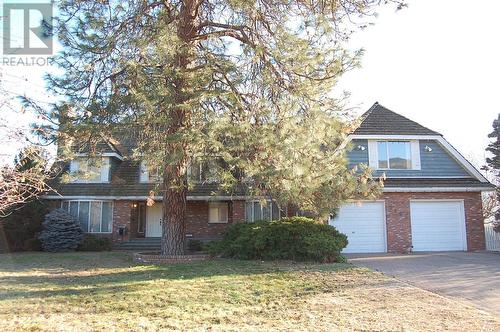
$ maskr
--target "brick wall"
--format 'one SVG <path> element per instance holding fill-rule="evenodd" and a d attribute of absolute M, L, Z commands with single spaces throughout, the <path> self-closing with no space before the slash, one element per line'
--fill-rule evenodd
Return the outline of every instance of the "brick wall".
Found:
<path fill-rule="evenodd" d="M 209 203 L 206 201 L 188 201 L 187 206 L 187 217 L 186 234 L 189 238 L 205 240 L 220 238 L 226 230 L 230 224 L 244 221 L 245 213 L 245 208 L 244 201 L 235 201 L 229 202 L 229 214 L 228 223 L 209 223 Z"/>
<path fill-rule="evenodd" d="M 411 230 L 410 207 L 410 200 L 415 199 L 463 199 L 464 203 L 466 224 L 467 242 L 467 247 L 469 251 L 484 250 L 485 246 L 484 225 L 482 215 L 482 204 L 481 193 L 477 192 L 465 192 L 457 193 L 443 192 L 441 193 L 384 193 L 381 198 L 385 200 L 386 213 L 387 245 L 388 252 L 405 252 L 409 250 L 411 246 Z"/>
<path fill-rule="evenodd" d="M 133 201 L 125 201 L 120 200 L 114 201 L 113 216 L 113 223 L 112 236 L 113 242 L 120 242 L 127 241 L 130 237 L 131 227 L 130 223 L 132 216 L 132 207 Z M 128 232 L 123 236 L 119 235 L 119 227 L 126 227 Z"/>

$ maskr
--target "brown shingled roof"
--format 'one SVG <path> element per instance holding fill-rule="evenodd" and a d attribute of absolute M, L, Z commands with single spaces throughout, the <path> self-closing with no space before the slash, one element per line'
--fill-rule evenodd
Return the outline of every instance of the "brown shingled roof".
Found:
<path fill-rule="evenodd" d="M 352 133 L 359 135 L 378 135 L 376 134 L 385 135 L 442 135 L 417 123 L 405 117 L 390 110 L 376 102 L 369 110 L 362 115 L 362 122 L 358 128 Z"/>

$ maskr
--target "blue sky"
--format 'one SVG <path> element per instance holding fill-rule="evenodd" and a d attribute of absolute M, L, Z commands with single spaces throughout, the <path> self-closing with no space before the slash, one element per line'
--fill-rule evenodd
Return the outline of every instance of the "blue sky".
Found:
<path fill-rule="evenodd" d="M 352 92 L 348 104 L 359 114 L 369 108 L 375 101 L 426 126 L 443 134 L 445 138 L 475 164 L 481 166 L 484 162 L 484 150 L 488 142 L 487 136 L 491 129 L 492 122 L 500 111 L 500 106 L 498 102 L 500 73 L 500 45 L 499 41 L 500 23 L 496 15 L 500 12 L 500 0 L 480 0 L 473 2 L 461 0 L 419 0 L 409 2 L 408 8 L 396 13 L 392 7 L 381 8 L 374 25 L 354 35 L 349 45 L 353 49 L 363 47 L 366 51 L 361 68 L 354 70 L 341 79 L 335 93 L 345 90 Z M 39 100 L 48 102 L 55 98 L 44 91 L 43 76 L 50 67 L 8 67 L 0 64 L 2 85 L 9 92 L 0 98 L 4 100 L 19 94 L 26 94 Z M 12 99 L 12 110 L 2 106 L 2 117 L 22 130 L 28 130 L 28 124 L 33 121 L 32 115 L 19 113 L 19 105 Z M 24 142 L 10 141 L 0 148 L 0 160 L 9 160 Z M 3 136 L 0 127 L 0 141 L 8 142 Z"/>

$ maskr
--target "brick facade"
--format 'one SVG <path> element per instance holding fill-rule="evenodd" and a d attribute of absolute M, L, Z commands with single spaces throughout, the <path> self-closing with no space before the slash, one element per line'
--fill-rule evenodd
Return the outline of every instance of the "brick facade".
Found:
<path fill-rule="evenodd" d="M 229 202 L 229 214 L 228 223 L 209 223 L 209 202 L 205 201 L 189 201 L 187 204 L 187 223 L 186 234 L 188 238 L 206 240 L 210 240 L 220 238 L 226 230 L 230 224 L 244 221 L 245 215 L 245 201 L 235 201 Z"/>
<path fill-rule="evenodd" d="M 228 223 L 208 223 L 209 205 L 208 201 L 188 201 L 186 209 L 187 213 L 186 234 L 188 238 L 204 240 L 213 240 L 221 237 L 229 225 L 239 222 L 243 222 L 245 217 L 245 201 L 233 201 L 229 202 L 229 214 Z M 131 238 L 144 237 L 144 234 L 137 234 L 137 222 L 136 209 L 132 206 L 138 202 L 126 201 L 115 201 L 113 213 L 113 242 L 119 242 L 126 241 Z M 120 227 L 127 227 L 127 234 L 121 237 L 118 232 Z"/>
<path fill-rule="evenodd" d="M 113 223 L 112 236 L 113 242 L 121 242 L 128 241 L 130 237 L 131 229 L 131 225 L 130 225 L 132 217 L 133 202 L 129 201 L 119 200 L 115 200 L 113 206 Z M 124 235 L 120 235 L 119 232 L 121 227 L 127 228 Z"/>
<path fill-rule="evenodd" d="M 462 192 L 410 193 L 401 193 L 384 193 L 381 198 L 385 200 L 387 241 L 387 250 L 390 252 L 406 252 L 410 250 L 412 244 L 411 235 L 410 204 L 410 200 L 417 199 L 459 199 L 464 201 L 466 227 L 467 241 L 467 247 L 469 251 L 484 250 L 485 246 L 484 226 L 482 214 L 482 201 L 480 192 Z"/>
<path fill-rule="evenodd" d="M 229 214 L 228 223 L 208 223 L 209 205 L 208 201 L 188 201 L 187 206 L 187 224 L 186 233 L 188 238 L 204 240 L 210 240 L 220 238 L 230 224 L 244 221 L 245 217 L 245 201 L 229 201 Z M 115 200 L 113 206 L 113 226 L 111 234 L 104 234 L 94 233 L 93 235 L 101 237 L 111 237 L 114 243 L 125 242 L 132 238 L 141 237 L 145 235 L 137 233 L 137 211 L 134 205 L 139 203 L 135 201 L 119 200 Z M 46 200 L 50 209 L 55 209 L 61 206 L 61 200 Z M 120 235 L 119 231 L 121 227 L 127 228 L 124 235 Z"/>
<path fill-rule="evenodd" d="M 482 214 L 482 201 L 480 192 L 470 192 L 402 193 L 385 193 L 379 198 L 385 201 L 387 248 L 388 252 L 409 252 L 412 245 L 411 232 L 410 201 L 420 199 L 458 199 L 464 201 L 466 227 L 467 247 L 469 251 L 485 250 L 484 224 Z M 245 221 L 245 201 L 229 201 L 229 217 L 228 224 L 208 223 L 209 201 L 187 201 L 187 224 L 186 233 L 188 238 L 204 240 L 210 240 L 220 238 L 230 224 Z M 98 236 L 111 236 L 114 242 L 122 242 L 142 235 L 137 234 L 136 216 L 134 214 L 133 204 L 138 202 L 121 200 L 114 201 L 113 216 L 113 229 L 112 234 L 94 234 Z M 48 201 L 50 208 L 60 208 L 60 201 Z M 119 234 L 120 227 L 126 227 L 127 231 L 123 236 Z"/>

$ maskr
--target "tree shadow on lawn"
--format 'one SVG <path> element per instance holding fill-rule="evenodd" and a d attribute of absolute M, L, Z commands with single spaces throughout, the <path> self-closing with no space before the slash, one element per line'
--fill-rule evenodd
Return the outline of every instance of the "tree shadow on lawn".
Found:
<path fill-rule="evenodd" d="M 0 254 L 0 273 L 6 273 L 11 272 L 20 273 L 34 271 L 42 271 L 46 273 L 60 273 L 68 271 L 86 271 L 93 268 L 111 268 L 129 267 L 132 263 L 130 255 L 120 252 L 63 252 L 57 253 L 35 252 L 13 252 L 15 253 Z"/>
<path fill-rule="evenodd" d="M 72 253 L 74 264 L 66 260 L 72 256 L 55 254 L 45 268 L 43 266 L 34 268 L 26 259 L 23 264 L 6 266 L 0 262 L 0 285 L 12 285 L 14 289 L 6 291 L 0 291 L 0 299 L 49 297 L 54 296 L 91 295 L 95 293 L 132 292 L 137 289 L 146 287 L 150 281 L 175 280 L 191 280 L 222 277 L 231 277 L 272 274 L 279 278 L 291 272 L 329 272 L 346 271 L 352 269 L 360 270 L 349 264 L 330 264 L 298 263 L 282 261 L 274 262 L 246 261 L 227 259 L 218 259 L 200 262 L 182 263 L 158 266 L 152 265 L 135 265 L 127 255 L 119 253 L 116 264 L 107 264 L 103 266 L 95 263 L 100 259 L 92 261 L 85 259 L 88 263 L 83 263 L 76 253 Z M 54 258 L 61 258 L 58 264 L 54 262 Z M 46 287 L 59 289 L 42 290 Z M 15 289 L 19 287 L 28 289 L 24 290 Z M 113 257 L 115 253 L 107 253 Z M 224 280 L 213 279 L 215 282 Z M 15 271 L 15 275 L 8 274 Z M 22 276 L 23 271 L 27 274 Z M 36 273 L 30 274 L 31 270 Z M 47 261 L 44 257 L 43 261 Z"/>
<path fill-rule="evenodd" d="M 22 299 L 37 298 L 44 299 L 54 297 L 67 297 L 84 296 L 107 295 L 131 292 L 140 289 L 141 285 L 129 285 L 125 286 L 121 285 L 109 286 L 101 286 L 87 286 L 84 288 L 69 288 L 53 290 L 10 290 L 6 292 L 0 291 L 0 301 L 12 299 Z M 79 284 L 78 286 L 82 287 L 84 284 Z"/>

